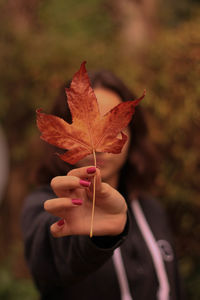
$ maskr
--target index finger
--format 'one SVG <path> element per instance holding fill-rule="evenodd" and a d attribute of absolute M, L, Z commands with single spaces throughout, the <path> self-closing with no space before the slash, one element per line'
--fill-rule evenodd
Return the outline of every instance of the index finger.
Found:
<path fill-rule="evenodd" d="M 86 178 L 93 177 L 96 173 L 96 169 L 98 169 L 94 166 L 85 166 L 87 167 L 83 167 L 72 169 L 67 173 L 67 176 L 75 176 L 81 178 Z"/>
<path fill-rule="evenodd" d="M 96 190 L 98 191 L 101 187 L 101 178 L 100 169 L 94 166 L 88 166 L 84 167 L 78 168 L 73 169 L 68 172 L 67 176 L 75 176 L 84 179 L 92 179 L 95 175 L 96 179 Z"/>

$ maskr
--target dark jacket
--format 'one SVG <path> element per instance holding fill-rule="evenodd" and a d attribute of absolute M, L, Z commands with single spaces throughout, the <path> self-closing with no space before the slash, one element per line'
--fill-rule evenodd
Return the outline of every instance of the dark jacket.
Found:
<path fill-rule="evenodd" d="M 87 236 L 71 236 L 60 238 L 55 238 L 51 236 L 49 228 L 51 224 L 59 219 L 44 211 L 43 206 L 44 201 L 51 198 L 56 198 L 50 187 L 45 186 L 38 189 L 26 198 L 22 218 L 22 227 L 25 244 L 25 255 L 34 280 L 41 294 L 41 299 L 49 300 L 53 299 L 80 300 L 78 299 L 93 300 L 120 300 L 121 296 L 119 282 L 112 257 L 114 250 L 120 246 L 121 253 L 131 295 L 134 300 L 153 300 L 157 299 L 157 293 L 159 282 L 150 253 L 145 242 L 135 217 L 129 206 L 128 222 L 124 231 L 120 236 L 114 237 L 95 237 L 91 239 Z M 161 245 L 164 264 L 170 286 L 170 300 L 182 299 L 180 284 L 176 261 L 172 245 L 171 237 L 164 212 L 157 200 L 144 196 L 138 199 L 143 212 L 156 240 Z"/>

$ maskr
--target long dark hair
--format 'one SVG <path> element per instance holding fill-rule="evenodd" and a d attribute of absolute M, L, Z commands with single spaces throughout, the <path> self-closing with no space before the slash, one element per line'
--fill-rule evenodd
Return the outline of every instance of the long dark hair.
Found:
<path fill-rule="evenodd" d="M 150 142 L 148 138 L 148 130 L 147 125 L 142 107 L 140 105 L 136 107 L 135 115 L 129 125 L 131 134 L 131 138 L 128 158 L 121 171 L 120 182 L 122 188 L 127 190 L 127 185 L 133 189 L 137 190 L 147 190 L 152 183 L 155 177 L 157 169 L 156 165 L 156 157 L 153 145 Z M 45 154 L 43 162 L 39 166 L 36 173 L 36 181 L 40 184 L 48 184 L 54 176 L 62 175 L 66 175 L 69 169 L 73 168 L 73 166 L 69 165 L 61 160 L 57 155 L 53 155 L 60 150 L 46 143 L 44 144 Z M 118 94 L 123 101 L 131 100 L 135 99 L 135 96 L 123 82 L 119 78 L 109 71 L 103 71 L 93 72 L 89 73 L 91 85 L 94 88 L 100 87 L 108 89 Z M 65 91 L 65 87 L 69 87 L 70 81 L 67 85 L 62 87 L 50 113 L 60 117 L 70 123 L 72 123 L 70 111 L 67 104 Z"/>

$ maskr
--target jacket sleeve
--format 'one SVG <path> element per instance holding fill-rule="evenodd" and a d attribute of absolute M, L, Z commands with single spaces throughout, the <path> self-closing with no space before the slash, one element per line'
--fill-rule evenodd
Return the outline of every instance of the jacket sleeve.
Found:
<path fill-rule="evenodd" d="M 128 227 L 128 221 L 123 233 L 116 237 L 95 237 L 91 239 L 87 236 L 71 236 L 59 238 L 54 238 L 51 234 L 49 229 L 51 224 L 57 221 L 58 219 L 47 212 L 42 208 L 45 200 L 55 197 L 49 189 L 42 189 L 44 190 L 39 190 L 28 196 L 25 202 L 22 214 L 22 229 L 25 246 L 25 255 L 28 262 L 28 265 L 36 284 L 41 292 L 44 292 L 53 286 L 62 286 L 71 285 L 76 282 L 81 280 L 96 270 L 106 262 L 112 255 L 114 250 L 123 242 L 127 235 Z"/>

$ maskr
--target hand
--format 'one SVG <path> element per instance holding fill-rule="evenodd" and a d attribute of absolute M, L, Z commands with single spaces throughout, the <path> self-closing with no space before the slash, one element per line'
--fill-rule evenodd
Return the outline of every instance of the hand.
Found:
<path fill-rule="evenodd" d="M 73 169 L 65 176 L 59 176 L 52 179 L 51 186 L 58 198 L 52 199 L 45 201 L 44 206 L 45 210 L 54 215 L 63 219 L 51 225 L 51 232 L 53 236 L 58 237 L 70 235 L 89 235 L 90 231 L 92 211 L 92 203 L 93 193 L 94 177 L 95 175 L 96 185 L 95 189 L 96 193 L 94 220 L 93 229 L 93 235 L 117 235 L 121 233 L 125 227 L 127 215 L 126 216 L 127 208 L 125 200 L 119 192 L 106 183 L 101 182 L 101 178 L 100 169 L 93 167 L 83 167 L 81 168 Z"/>

